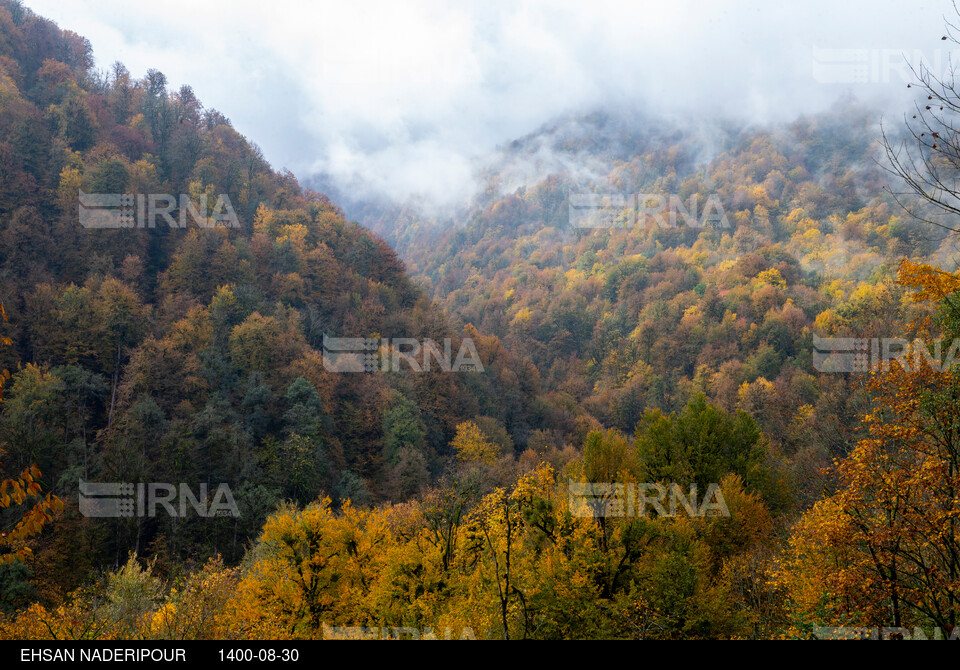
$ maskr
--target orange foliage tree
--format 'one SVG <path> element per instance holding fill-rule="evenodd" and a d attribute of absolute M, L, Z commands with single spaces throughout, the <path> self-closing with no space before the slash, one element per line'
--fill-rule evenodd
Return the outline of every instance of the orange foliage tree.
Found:
<path fill-rule="evenodd" d="M 30 538 L 40 533 L 45 525 L 52 520 L 52 515 L 63 508 L 62 501 L 51 493 L 42 498 L 42 489 L 38 481 L 42 474 L 34 464 L 15 477 L 3 478 L 4 472 L 3 462 L 0 462 L 0 510 L 28 504 L 30 498 L 41 498 L 14 523 L 13 527 L 8 529 L 0 526 L 0 564 L 9 563 L 15 560 L 24 558 L 32 554 L 27 542 Z M 0 401 L 2 401 L 3 387 L 10 374 L 5 368 L 0 375 Z M 0 303 L 0 317 L 5 324 L 8 319 L 4 306 Z M 12 344 L 12 340 L 6 335 L 0 338 L 0 344 L 8 346 Z M 0 459 L 4 452 L 0 448 Z"/>
<path fill-rule="evenodd" d="M 799 631 L 812 632 L 814 626 L 934 627 L 951 634 L 960 613 L 960 430 L 960 373 L 953 363 L 958 351 L 947 342 L 960 334 L 960 312 L 955 301 L 960 288 L 960 278 L 932 267 L 903 261 L 900 266 L 899 283 L 914 289 L 914 302 L 939 304 L 939 311 L 916 316 L 907 326 L 917 337 L 900 360 L 885 362 L 867 381 L 875 400 L 874 409 L 861 419 L 869 432 L 845 459 L 836 461 L 839 489 L 836 494 L 817 503 L 795 527 L 779 579 L 789 589 Z M 928 349 L 935 331 L 941 332 L 941 345 Z"/>

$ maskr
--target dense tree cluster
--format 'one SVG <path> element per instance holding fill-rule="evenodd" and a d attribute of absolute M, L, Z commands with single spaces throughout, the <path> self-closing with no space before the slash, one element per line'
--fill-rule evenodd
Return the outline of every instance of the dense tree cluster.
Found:
<path fill-rule="evenodd" d="M 118 63 L 107 74 L 93 70 L 88 42 L 7 0 L 0 5 L 0 293 L 5 309 L 0 369 L 9 370 L 0 422 L 5 467 L 11 475 L 37 468 L 68 508 L 45 548 L 51 590 L 72 587 L 100 564 L 122 564 L 127 551 L 201 560 L 219 553 L 236 563 L 275 505 L 284 500 L 305 504 L 325 492 L 335 501 L 401 501 L 417 494 L 455 460 L 449 443 L 462 419 L 486 421 L 488 430 L 527 432 L 539 386 L 535 370 L 475 330 L 456 331 L 405 274 L 403 264 L 384 242 L 351 222 L 325 197 L 302 188 L 292 174 L 275 172 L 220 112 L 205 109 L 187 86 L 171 93 L 159 71 L 136 80 Z M 76 507 L 78 481 L 229 483 L 233 488 L 241 516 L 203 522 L 163 519 L 95 521 L 79 517 Z M 321 364 L 323 336 L 452 340 L 453 351 L 471 334 L 485 370 L 457 376 L 435 368 L 419 375 L 406 368 L 380 375 L 336 374 Z M 78 194 L 82 193 L 187 194 L 198 207 L 203 195 L 228 194 L 241 227 L 85 229 L 79 224 Z"/>
<path fill-rule="evenodd" d="M 598 115 L 546 128 L 506 149 L 491 169 L 489 187 L 456 227 L 411 217 L 409 210 L 365 212 L 374 228 L 387 236 L 451 318 L 497 336 L 508 349 L 531 360 L 540 372 L 545 408 L 542 429 L 558 436 L 584 435 L 579 426 L 597 424 L 630 432 L 648 410 L 678 411 L 701 393 L 723 410 L 751 412 L 803 482 L 802 499 L 812 501 L 821 494 L 818 470 L 849 451 L 863 431 L 858 418 L 868 408 L 868 397 L 858 379 L 818 374 L 812 366 L 813 337 L 906 337 L 894 324 L 915 312 L 895 278 L 901 257 L 955 268 L 954 240 L 908 217 L 885 189 L 888 175 L 873 162 L 879 154 L 869 139 L 877 122 L 869 110 L 850 104 L 784 126 L 761 129 L 731 126 L 699 131 L 656 132 Z M 628 198 L 614 208 L 614 226 L 603 229 L 575 228 L 570 207 L 577 193 L 618 194 Z M 503 193 L 504 176 L 546 154 L 563 156 L 563 168 L 511 193 Z M 724 218 L 707 216 L 709 199 L 714 197 Z M 716 147 L 715 156 L 702 157 L 704 143 Z"/>

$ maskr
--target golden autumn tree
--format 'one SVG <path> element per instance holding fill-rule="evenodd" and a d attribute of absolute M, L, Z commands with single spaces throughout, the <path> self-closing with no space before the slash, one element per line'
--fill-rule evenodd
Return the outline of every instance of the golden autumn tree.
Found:
<path fill-rule="evenodd" d="M 811 632 L 814 626 L 863 626 L 877 628 L 929 626 L 952 633 L 960 613 L 960 430 L 960 372 L 955 365 L 960 331 L 960 310 L 956 301 L 960 286 L 960 278 L 932 267 L 901 262 L 898 282 L 914 289 L 914 302 L 938 304 L 937 313 L 917 316 L 907 326 L 917 337 L 896 361 L 885 362 L 867 380 L 874 397 L 874 410 L 862 418 L 869 433 L 846 458 L 835 463 L 840 486 L 837 494 L 816 504 L 795 527 L 779 579 L 789 592 L 798 628 Z M 930 338 L 940 331 L 939 344 Z"/>
<path fill-rule="evenodd" d="M 501 454 L 500 447 L 488 439 L 484 433 L 474 421 L 460 423 L 457 427 L 456 434 L 451 444 L 459 460 L 466 463 L 480 463 L 491 466 Z"/>
<path fill-rule="evenodd" d="M 5 523 L 6 515 L 0 517 L 0 564 L 6 563 L 25 558 L 32 553 L 27 541 L 41 532 L 44 526 L 52 520 L 52 515 L 63 509 L 63 503 L 55 496 L 49 493 L 43 498 L 41 485 L 37 482 L 41 477 L 41 472 L 34 464 L 15 476 L 7 478 L 2 461 L 0 461 L 0 510 L 28 505 L 33 498 L 40 498 L 8 528 Z M 3 398 L 3 387 L 10 374 L 5 368 L 0 374 L 0 403 Z M 5 335 L 0 338 L 0 346 L 12 346 L 12 340 Z M 2 303 L 0 303 L 0 317 L 5 324 L 9 321 Z M 5 452 L 0 447 L 0 460 Z"/>
<path fill-rule="evenodd" d="M 541 557 L 532 538 L 540 535 L 545 527 L 536 521 L 545 521 L 546 517 L 535 514 L 534 504 L 552 485 L 554 474 L 549 465 L 543 464 L 519 478 L 511 490 L 499 488 L 484 496 L 470 512 L 464 530 L 464 551 L 461 557 L 461 572 L 466 575 L 467 595 L 459 609 L 469 611 L 473 614 L 471 623 L 482 632 L 505 640 L 530 637 L 534 627 L 531 597 L 539 590 L 533 585 L 538 582 L 542 567 L 536 560 Z M 554 528 L 552 521 L 546 528 Z"/>
<path fill-rule="evenodd" d="M 495 593 L 496 613 L 495 619 L 499 625 L 501 638 L 507 641 L 511 636 L 512 620 L 516 618 L 523 622 L 524 638 L 526 631 L 527 609 L 523 592 L 517 585 L 518 546 L 523 529 L 524 521 L 517 496 L 499 488 L 484 498 L 472 513 L 467 532 L 468 552 L 477 559 L 477 568 L 475 572 L 481 590 L 491 590 Z M 490 599 L 483 599 L 489 603 Z"/>

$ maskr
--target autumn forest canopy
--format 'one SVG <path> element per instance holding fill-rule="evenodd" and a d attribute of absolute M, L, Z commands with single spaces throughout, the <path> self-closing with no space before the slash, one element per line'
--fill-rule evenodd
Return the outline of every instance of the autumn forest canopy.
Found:
<path fill-rule="evenodd" d="M 96 68 L 90 41 L 10 0 L 0 0 L 0 640 L 319 639 L 394 628 L 457 638 L 562 639 L 812 638 L 883 633 L 952 637 L 960 615 L 960 356 L 960 258 L 952 186 L 960 183 L 960 97 L 920 70 L 906 125 L 852 99 L 784 123 L 721 122 L 693 127 L 666 115 L 605 110 L 564 115 L 501 147 L 482 169 L 478 193 L 450 214 L 344 193 L 344 203 L 269 163 L 223 112 L 205 106 L 189 86 L 173 87 L 159 68 L 132 74 L 122 63 Z M 90 227 L 81 199 L 92 194 L 126 194 L 131 217 L 115 227 Z M 577 226 L 571 196 L 625 194 L 607 226 Z M 89 506 L 96 485 L 128 484 L 116 514 Z M 843 342 L 852 367 L 838 370 L 822 342 Z M 166 207 L 176 224 L 138 225 L 145 213 Z M 143 513 L 159 482 L 173 502 Z M 229 207 L 233 225 L 205 225 L 223 206 Z M 332 338 L 363 338 L 345 355 Z M 686 215 L 670 221 L 664 202 Z"/>

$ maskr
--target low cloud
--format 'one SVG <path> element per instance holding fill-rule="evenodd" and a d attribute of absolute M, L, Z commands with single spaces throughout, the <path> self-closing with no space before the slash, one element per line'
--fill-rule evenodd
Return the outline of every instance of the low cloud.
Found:
<path fill-rule="evenodd" d="M 170 0 L 164 4 L 134 5 L 124 0 L 25 0 L 31 9 L 91 39 L 100 68 L 121 59 L 136 77 L 152 67 L 164 71 L 173 87 L 189 83 L 203 102 L 229 116 L 240 131 L 259 144 L 275 167 L 287 167 L 306 180 L 317 174 L 342 190 L 403 200 L 415 197 L 443 204 L 462 201 L 474 187 L 479 157 L 557 117 L 605 108 L 644 109 L 647 113 L 713 119 L 723 116 L 762 122 L 778 121 L 826 108 L 844 93 L 880 105 L 897 118 L 912 100 L 903 80 L 900 53 L 911 62 L 922 56 L 941 67 L 952 43 L 941 41 L 944 16 L 955 15 L 950 0 L 910 3 L 889 0 L 771 3 L 767 0 L 731 2 L 556 2 L 507 1 L 450 3 L 429 1 L 352 3 L 281 0 L 270 2 Z"/>

